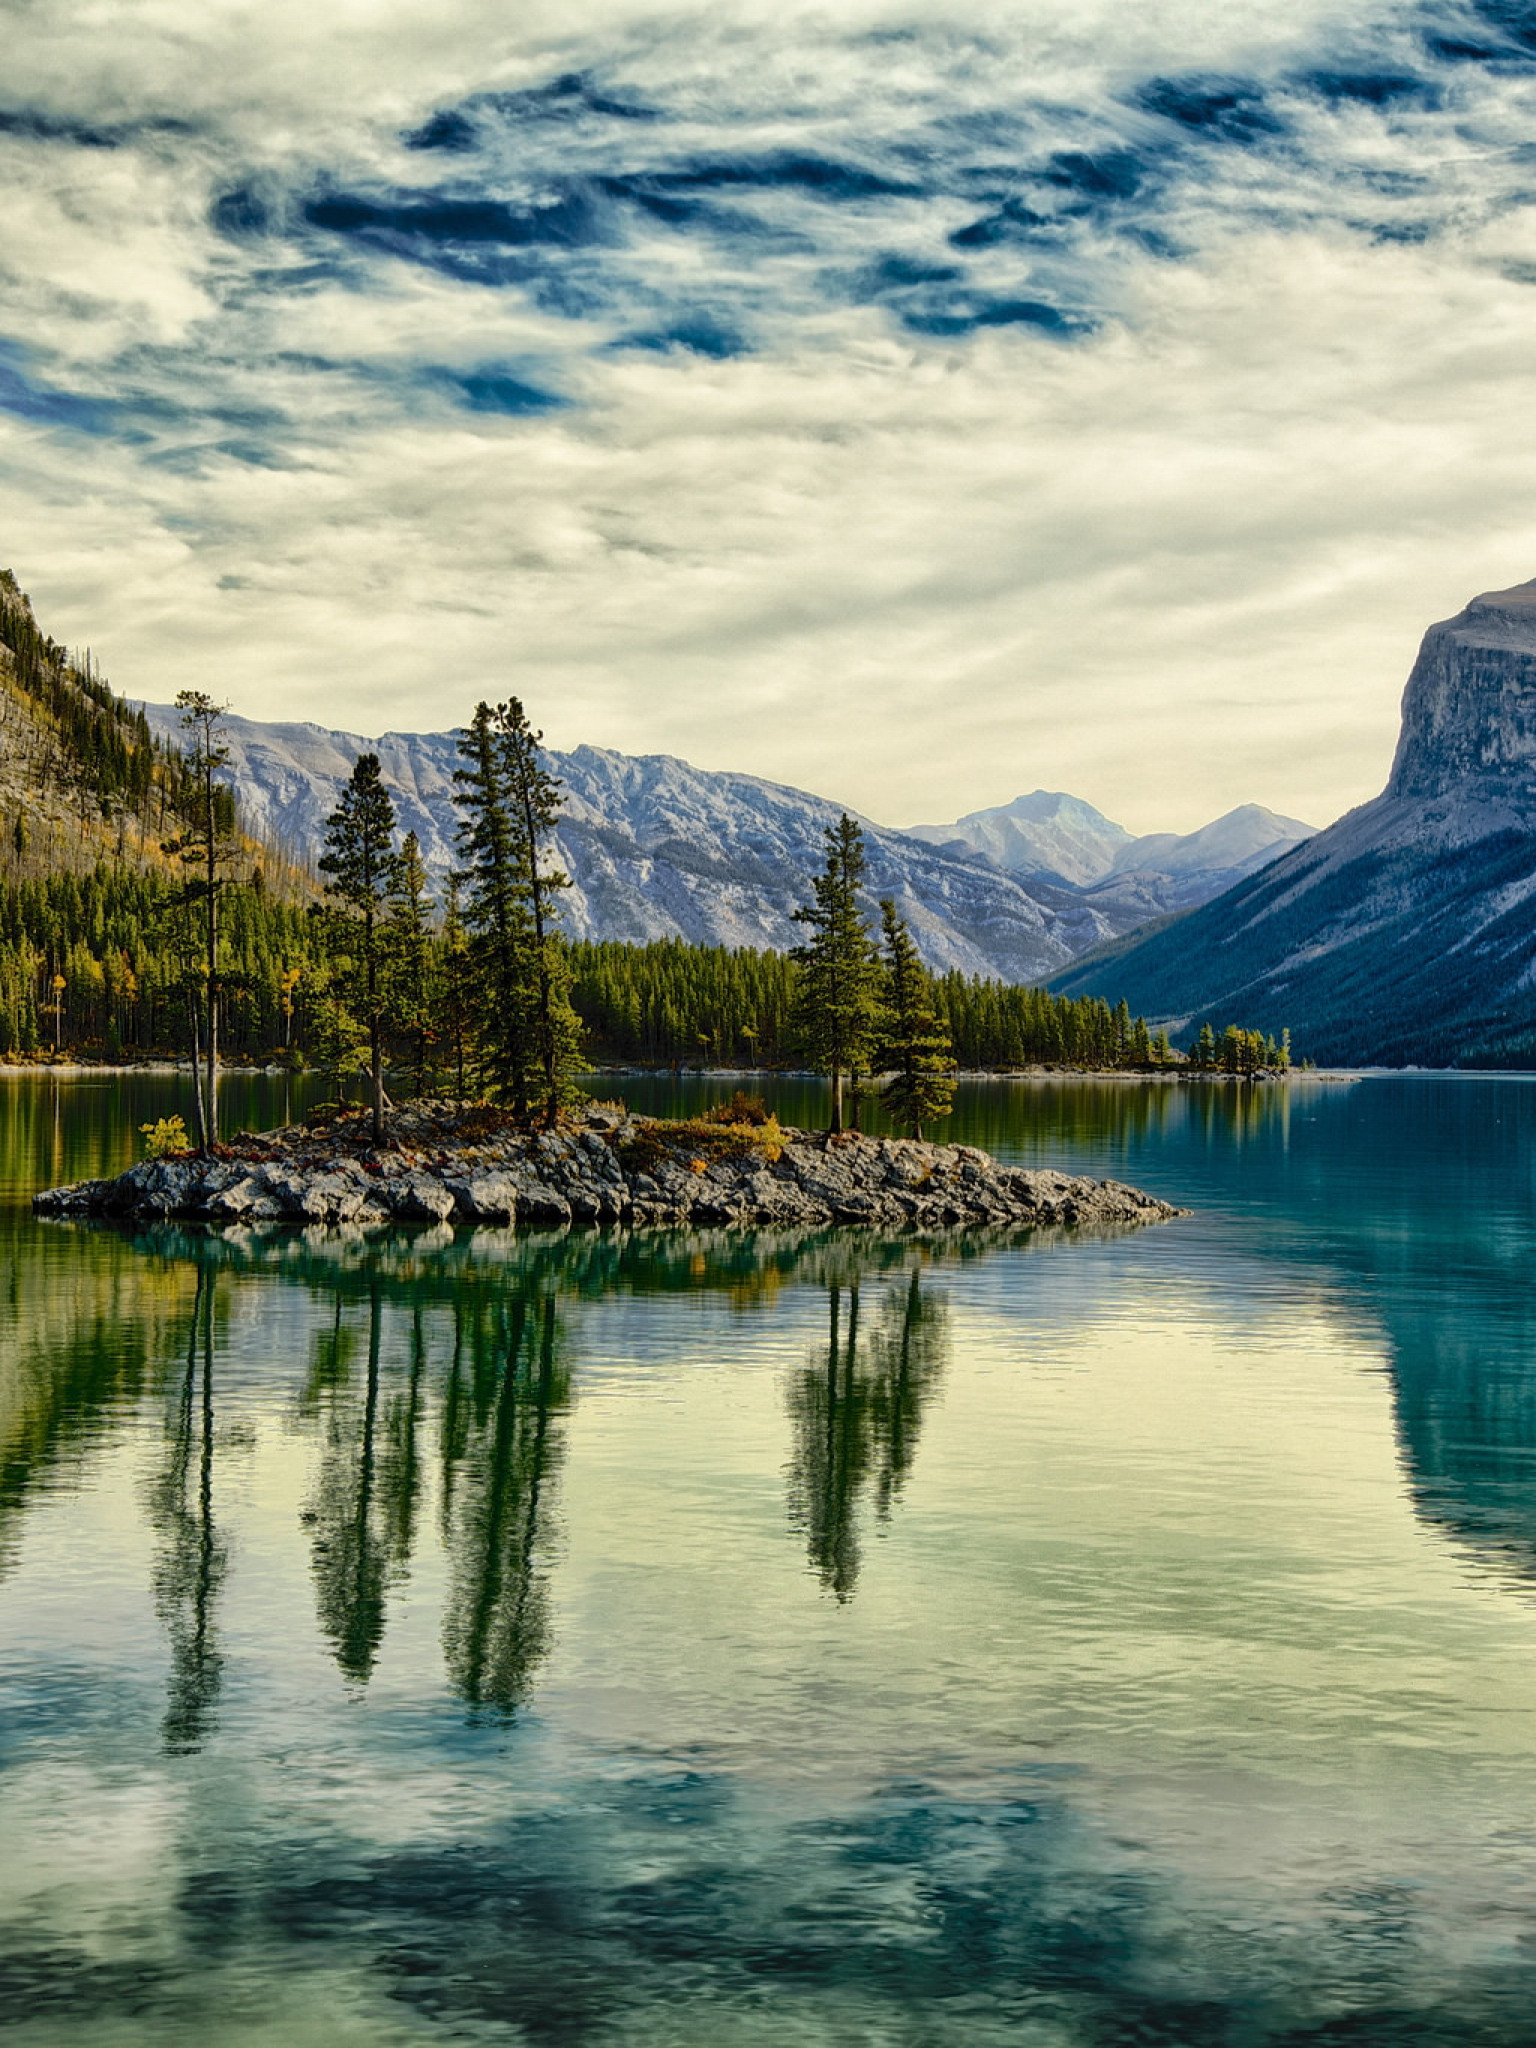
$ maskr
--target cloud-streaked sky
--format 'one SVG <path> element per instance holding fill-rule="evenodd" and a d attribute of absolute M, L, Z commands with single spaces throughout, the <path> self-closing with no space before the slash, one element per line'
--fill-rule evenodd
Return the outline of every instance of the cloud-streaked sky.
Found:
<path fill-rule="evenodd" d="M 778 4 L 507 6 L 391 0 L 0 0 L 0 548 L 56 635 L 93 648 L 120 690 L 156 699 L 202 685 L 253 717 L 304 717 L 368 732 L 453 725 L 480 695 L 521 693 L 553 743 L 665 752 L 800 784 L 892 823 L 945 819 L 1038 786 L 1073 790 L 1135 830 L 1187 829 L 1244 800 L 1323 822 L 1382 784 L 1403 680 L 1424 624 L 1536 567 L 1536 0 L 1144 0 Z"/>

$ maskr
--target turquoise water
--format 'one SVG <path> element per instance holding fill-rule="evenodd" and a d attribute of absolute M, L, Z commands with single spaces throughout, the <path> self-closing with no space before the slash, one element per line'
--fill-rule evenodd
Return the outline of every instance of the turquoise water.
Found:
<path fill-rule="evenodd" d="M 1103 1082 L 975 1085 L 951 1131 L 1010 1157 L 1131 1178 L 1196 1212 L 1155 1231 L 914 1244 L 824 1233 L 806 1238 L 122 1233 L 31 1221 L 33 1186 L 122 1163 L 177 1084 L 3 1077 L 0 1104 L 0 2028 L 19 2043 L 1036 2044 L 1040 2046 L 1531 2043 L 1536 2024 L 1536 1083 L 1515 1079 L 1298 1080 L 1286 1089 Z M 320 1085 L 250 1080 L 229 1121 L 273 1121 Z M 611 1083 L 644 1106 L 695 1106 L 731 1084 Z"/>

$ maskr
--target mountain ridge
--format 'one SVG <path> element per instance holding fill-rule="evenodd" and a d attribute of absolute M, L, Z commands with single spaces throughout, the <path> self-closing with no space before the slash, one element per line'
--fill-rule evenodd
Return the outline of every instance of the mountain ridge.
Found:
<path fill-rule="evenodd" d="M 574 882 L 564 908 L 571 935 L 639 941 L 669 937 L 726 945 L 787 948 L 802 936 L 791 915 L 824 857 L 821 833 L 846 806 L 743 771 L 707 771 L 667 754 L 631 755 L 587 744 L 548 757 L 566 800 L 552 853 Z M 929 966 L 1015 981 L 1041 981 L 1086 950 L 1221 884 L 1200 870 L 1185 878 L 1148 869 L 1104 877 L 1085 888 L 1057 872 L 1012 873 L 967 845 L 947 845 L 862 818 L 870 862 L 869 909 L 885 894 L 893 895 Z M 396 800 L 402 831 L 415 830 L 430 872 L 441 876 L 453 865 L 455 734 L 388 732 L 374 740 L 310 721 L 260 721 L 231 713 L 225 727 L 237 800 L 251 826 L 312 860 L 327 818 L 359 752 L 374 751 Z M 1078 798 L 1052 799 L 1087 820 L 1097 819 L 1115 844 L 1142 845 Z M 144 705 L 152 729 L 171 737 L 178 717 L 172 706 Z M 1160 835 L 1173 847 L 1198 840 L 1198 835 Z"/>
<path fill-rule="evenodd" d="M 1317 828 L 1254 803 L 1239 806 L 1191 833 L 1133 835 L 1085 802 L 1066 793 L 1038 789 L 1007 804 L 970 812 L 950 825 L 908 827 L 908 834 L 933 844 L 978 854 L 1021 878 L 1045 877 L 1081 890 L 1102 892 L 1099 900 L 1118 909 L 1134 900 L 1128 891 L 1139 888 L 1150 913 L 1186 907 L 1212 897 L 1315 833 Z"/>
<path fill-rule="evenodd" d="M 668 937 L 731 946 L 788 948 L 802 936 L 791 915 L 824 858 L 821 829 L 835 821 L 844 806 L 752 775 L 698 770 L 670 755 L 632 756 L 586 745 L 547 758 L 564 787 L 565 805 L 551 845 L 552 857 L 574 880 L 562 906 L 570 935 L 642 941 Z M 1038 981 L 1116 929 L 1112 919 L 1060 892 L 1036 893 L 984 863 L 958 859 L 866 820 L 870 905 L 881 895 L 893 896 L 930 965 L 1011 980 Z M 244 818 L 291 849 L 313 856 L 340 788 L 359 752 L 374 751 L 395 798 L 401 829 L 416 831 L 428 868 L 440 876 L 453 864 L 453 769 L 460 764 L 455 734 L 385 734 L 376 740 L 303 721 L 270 724 L 230 713 L 223 731 L 232 753 L 228 772 Z M 178 717 L 172 707 L 144 705 L 152 730 L 169 732 Z"/>

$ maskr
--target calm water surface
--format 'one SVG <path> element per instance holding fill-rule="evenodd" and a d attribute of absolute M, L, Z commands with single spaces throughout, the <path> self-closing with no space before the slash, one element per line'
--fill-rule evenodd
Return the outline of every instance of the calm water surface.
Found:
<path fill-rule="evenodd" d="M 31 1221 L 34 1186 L 127 1163 L 135 1124 L 177 1106 L 175 1082 L 2 1077 L 0 1112 L 0 2030 L 19 2044 L 837 2044 L 842 2047 L 1532 2043 L 1536 2024 L 1536 1082 L 1468 1079 L 1299 1080 L 1289 1087 L 999 1083 L 967 1090 L 952 1130 L 1013 1159 L 1118 1174 L 1192 1206 L 1189 1219 L 1133 1235 L 916 1243 L 826 1233 L 795 1237 L 121 1233 Z M 272 1122 L 321 1084 L 231 1083 L 231 1122 Z M 640 1107 L 695 1106 L 730 1084 L 633 1083 Z M 809 1090 L 782 1085 L 785 1115 L 809 1114 Z"/>

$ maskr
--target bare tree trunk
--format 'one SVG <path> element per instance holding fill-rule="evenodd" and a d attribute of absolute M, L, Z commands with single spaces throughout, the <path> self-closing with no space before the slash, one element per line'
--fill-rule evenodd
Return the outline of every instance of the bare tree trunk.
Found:
<path fill-rule="evenodd" d="M 211 1145 L 218 1140 L 218 1005 L 217 952 L 218 934 L 216 878 L 217 856 L 212 770 L 210 765 L 206 774 L 207 875 L 207 1091 L 205 1143 Z"/>
<path fill-rule="evenodd" d="M 193 1046 L 192 1072 L 199 1142 L 205 1150 L 209 1142 L 208 1123 L 203 1089 L 202 1058 L 199 1023 L 199 1009 L 195 998 L 189 990 L 188 1005 L 191 1023 Z"/>

